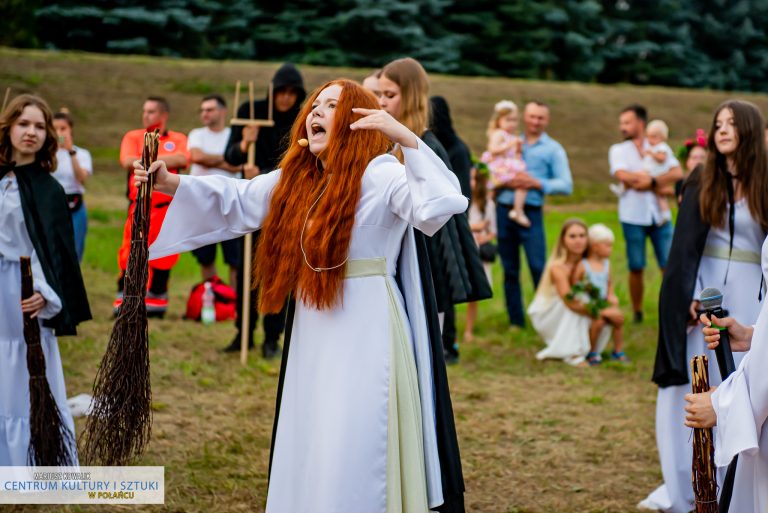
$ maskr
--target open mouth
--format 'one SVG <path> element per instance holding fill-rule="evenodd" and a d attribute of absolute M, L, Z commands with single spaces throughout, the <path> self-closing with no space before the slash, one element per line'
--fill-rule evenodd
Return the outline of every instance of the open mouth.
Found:
<path fill-rule="evenodd" d="M 311 133 L 310 136 L 311 139 L 316 139 L 321 137 L 325 135 L 326 131 L 320 124 L 316 123 L 312 123 L 310 126 Z"/>

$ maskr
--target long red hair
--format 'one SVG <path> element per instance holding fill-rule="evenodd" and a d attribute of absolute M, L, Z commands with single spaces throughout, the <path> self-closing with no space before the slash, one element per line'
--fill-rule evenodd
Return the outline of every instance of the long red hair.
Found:
<path fill-rule="evenodd" d="M 266 313 L 280 312 L 288 294 L 294 293 L 305 303 L 318 309 L 328 309 L 340 302 L 345 265 L 332 270 L 316 272 L 305 263 L 300 246 L 301 235 L 309 209 L 322 193 L 304 229 L 303 244 L 309 263 L 315 267 L 332 267 L 344 262 L 348 255 L 357 204 L 360 197 L 363 173 L 372 159 L 387 152 L 392 145 L 387 137 L 377 130 L 351 130 L 350 125 L 362 116 L 351 112 L 354 107 L 378 109 L 378 103 L 374 95 L 353 81 L 341 79 L 326 83 L 313 92 L 304 105 L 292 128 L 288 149 L 280 162 L 281 176 L 271 196 L 269 212 L 263 224 L 254 271 L 255 283 L 260 290 L 259 311 Z M 340 85 L 342 90 L 335 108 L 333 124 L 327 148 L 317 157 L 306 148 L 299 146 L 298 140 L 307 137 L 306 120 L 312 110 L 312 105 L 319 93 L 331 85 Z"/>

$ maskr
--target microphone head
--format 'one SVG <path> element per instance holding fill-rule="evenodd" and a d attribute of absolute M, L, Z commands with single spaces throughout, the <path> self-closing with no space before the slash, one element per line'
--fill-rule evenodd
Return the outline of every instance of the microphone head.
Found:
<path fill-rule="evenodd" d="M 706 288 L 701 292 L 700 297 L 701 305 L 703 309 L 708 310 L 713 310 L 722 307 L 723 299 L 723 295 L 718 289 L 714 288 Z"/>
<path fill-rule="evenodd" d="M 302 138 L 298 140 L 298 142 L 299 146 L 303 147 L 307 147 L 309 145 L 309 141 L 305 138 Z"/>

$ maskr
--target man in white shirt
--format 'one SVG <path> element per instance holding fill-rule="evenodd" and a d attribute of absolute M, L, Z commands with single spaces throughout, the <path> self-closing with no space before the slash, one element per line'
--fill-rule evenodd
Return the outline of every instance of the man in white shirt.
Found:
<path fill-rule="evenodd" d="M 225 125 L 227 117 L 226 101 L 219 95 L 209 95 L 202 99 L 200 110 L 200 117 L 204 127 L 193 129 L 188 136 L 188 147 L 191 157 L 190 174 L 196 176 L 206 176 L 217 175 L 238 178 L 242 177 L 242 166 L 234 166 L 227 163 L 224 159 L 224 154 L 230 134 L 230 128 Z M 215 259 L 216 255 L 216 244 L 198 248 L 192 252 L 202 267 L 202 279 L 207 280 L 216 275 Z M 221 242 L 224 259 L 230 268 L 230 284 L 235 287 L 237 276 L 237 269 L 240 252 L 239 239 Z"/>
<path fill-rule="evenodd" d="M 645 135 L 647 112 L 645 108 L 635 104 L 624 108 L 620 115 L 620 130 L 626 141 L 612 145 L 609 151 L 610 172 L 612 176 L 624 185 L 624 190 L 619 199 L 619 215 L 626 243 L 626 248 L 629 265 L 629 284 L 635 322 L 642 322 L 643 316 L 642 306 L 643 292 L 643 271 L 646 265 L 645 256 L 646 237 L 650 237 L 658 264 L 662 271 L 665 266 L 671 244 L 673 232 L 670 212 L 660 210 L 656 194 L 674 186 L 675 182 L 683 178 L 680 164 L 675 160 L 674 165 L 665 174 L 655 177 L 643 170 L 644 151 L 650 147 Z"/>

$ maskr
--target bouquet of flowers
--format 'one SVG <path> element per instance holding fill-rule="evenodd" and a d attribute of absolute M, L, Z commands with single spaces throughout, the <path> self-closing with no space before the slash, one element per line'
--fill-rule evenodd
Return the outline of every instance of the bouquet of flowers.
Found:
<path fill-rule="evenodd" d="M 577 300 L 584 304 L 588 312 L 591 317 L 597 319 L 601 310 L 609 306 L 609 302 L 601 297 L 600 289 L 587 279 L 584 279 L 574 284 L 569 293 L 566 294 L 566 299 L 570 301 Z"/>

